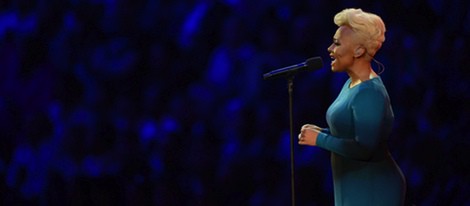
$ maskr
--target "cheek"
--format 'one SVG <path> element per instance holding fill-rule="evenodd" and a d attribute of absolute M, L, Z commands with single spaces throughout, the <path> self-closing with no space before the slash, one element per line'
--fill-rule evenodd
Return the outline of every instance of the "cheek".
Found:
<path fill-rule="evenodd" d="M 335 53 L 336 58 L 334 62 L 333 64 L 332 62 L 332 70 L 336 72 L 340 72 L 345 71 L 345 69 L 349 67 L 352 63 L 352 56 L 348 54 L 347 49 L 348 48 L 336 48 L 333 50 Z"/>
<path fill-rule="evenodd" d="M 335 53 L 336 58 L 339 58 L 343 56 L 343 52 L 341 48 L 335 47 L 333 50 L 334 55 Z"/>
<path fill-rule="evenodd" d="M 335 49 L 335 53 L 338 59 L 341 59 L 343 61 L 347 60 L 349 55 L 348 54 L 344 48 L 340 49 Z"/>

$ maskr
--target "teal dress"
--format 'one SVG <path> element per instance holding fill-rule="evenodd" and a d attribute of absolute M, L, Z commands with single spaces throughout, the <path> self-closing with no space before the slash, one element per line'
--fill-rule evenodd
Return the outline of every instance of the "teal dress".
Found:
<path fill-rule="evenodd" d="M 331 152 L 331 162 L 333 175 L 335 206 L 396 206 L 404 204 L 406 186 L 404 177 L 400 169 L 392 157 L 387 146 L 387 141 L 391 131 L 394 117 L 387 91 L 380 77 L 376 77 L 350 88 L 351 79 L 347 80 L 336 100 L 329 107 L 326 117 L 329 128 L 322 130 L 317 139 L 317 146 L 327 150 Z"/>

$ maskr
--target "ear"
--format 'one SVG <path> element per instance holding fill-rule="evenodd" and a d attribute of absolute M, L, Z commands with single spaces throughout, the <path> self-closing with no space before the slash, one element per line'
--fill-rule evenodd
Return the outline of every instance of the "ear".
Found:
<path fill-rule="evenodd" d="M 354 56 L 355 57 L 357 58 L 363 56 L 365 52 L 365 48 L 361 47 L 357 47 L 359 48 L 356 48 Z"/>

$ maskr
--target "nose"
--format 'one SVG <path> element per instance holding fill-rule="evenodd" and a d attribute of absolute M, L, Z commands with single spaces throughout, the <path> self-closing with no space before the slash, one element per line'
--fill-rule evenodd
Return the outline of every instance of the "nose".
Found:
<path fill-rule="evenodd" d="M 333 42 L 327 49 L 328 52 L 331 53 L 333 52 L 335 44 L 334 46 Z"/>

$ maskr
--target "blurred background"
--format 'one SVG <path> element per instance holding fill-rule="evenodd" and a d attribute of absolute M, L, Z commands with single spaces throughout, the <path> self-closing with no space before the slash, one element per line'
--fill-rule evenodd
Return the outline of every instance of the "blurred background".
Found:
<path fill-rule="evenodd" d="M 470 52 L 470 6 L 468 1 L 450 0 L 345 1 L 295 0 L 131 0 L 1 0 L 0 8 L 0 205 L 287 205 L 291 203 L 289 125 L 287 81 L 283 79 L 263 81 L 262 74 L 275 69 L 302 62 L 313 55 L 323 57 L 325 66 L 320 70 L 298 74 L 294 82 L 294 120 L 295 136 L 303 123 L 313 123 L 326 127 L 325 114 L 329 105 L 336 97 L 347 76 L 330 72 L 327 49 L 337 28 L 333 21 L 334 15 L 345 8 L 352 7 L 379 14 L 387 25 L 386 40 L 376 58 L 385 65 L 385 72 L 381 75 L 390 95 L 396 119 L 389 143 L 392 153 L 407 179 L 407 205 L 470 205 L 470 131 L 470 96 L 468 63 Z M 334 205 L 329 153 L 319 148 L 296 145 L 295 150 L 296 201 L 298 205 Z"/>

